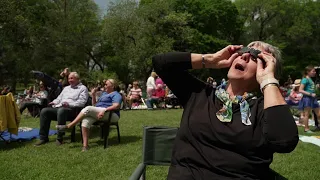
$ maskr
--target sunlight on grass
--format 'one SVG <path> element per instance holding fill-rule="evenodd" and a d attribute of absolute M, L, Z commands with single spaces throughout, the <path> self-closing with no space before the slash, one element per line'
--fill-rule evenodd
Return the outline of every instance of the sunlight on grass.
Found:
<path fill-rule="evenodd" d="M 142 127 L 155 125 L 158 126 L 171 126 L 175 127 L 179 126 L 182 110 L 172 110 L 152 111 L 137 110 L 133 111 L 122 111 L 119 123 L 121 136 L 121 143 L 119 144 L 117 140 L 117 134 L 115 129 L 111 130 L 109 141 L 109 149 L 103 149 L 103 143 L 99 136 L 99 128 L 92 128 L 89 142 L 90 150 L 84 153 L 81 152 L 81 141 L 79 127 L 77 129 L 76 143 L 70 143 L 70 132 L 67 133 L 64 145 L 57 147 L 54 142 L 56 136 L 50 136 L 50 143 L 39 147 L 32 147 L 37 140 L 22 143 L 14 142 L 8 145 L 0 142 L 0 157 L 1 161 L 0 165 L 1 179 L 73 179 L 77 180 L 82 179 L 103 179 L 118 180 L 127 179 L 141 161 L 142 147 Z M 319 170 L 320 154 L 320 148 L 311 144 L 299 142 L 298 146 L 291 154 L 275 154 L 274 161 L 271 166 L 273 169 L 289 179 L 320 179 Z M 166 179 L 168 167 L 148 167 L 147 172 L 147 179 L 155 180 Z M 31 118 L 26 118 L 21 121 L 21 127 L 39 127 L 39 119 Z M 52 121 L 51 129 L 54 129 L 56 122 Z M 314 135 L 320 135 L 319 132 Z"/>

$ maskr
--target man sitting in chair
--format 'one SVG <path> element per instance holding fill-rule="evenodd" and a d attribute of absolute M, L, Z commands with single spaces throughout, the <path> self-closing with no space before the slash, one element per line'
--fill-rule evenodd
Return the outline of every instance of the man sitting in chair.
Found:
<path fill-rule="evenodd" d="M 132 103 L 135 102 L 140 102 L 141 100 L 142 95 L 142 91 L 139 87 L 138 85 L 138 81 L 134 81 L 133 84 L 133 89 L 132 87 L 127 97 L 127 102 L 129 103 L 127 103 L 130 109 L 132 107 Z"/>
<path fill-rule="evenodd" d="M 96 102 L 96 98 L 92 98 L 92 104 L 96 106 L 88 106 L 83 109 L 79 114 L 70 124 L 66 125 L 58 125 L 56 126 L 59 131 L 70 128 L 74 126 L 82 120 L 82 125 L 81 123 L 82 128 L 83 146 L 82 151 L 88 151 L 88 145 L 89 129 L 93 123 L 99 120 L 108 121 L 110 112 L 112 111 L 110 122 L 117 122 L 120 117 L 120 110 L 119 112 L 121 101 L 122 103 L 122 98 L 118 91 L 118 86 L 116 81 L 112 79 L 108 79 L 105 83 L 104 90 L 100 98 Z M 93 97 L 95 97 L 97 90 L 95 87 L 91 92 Z"/>
<path fill-rule="evenodd" d="M 40 117 L 40 131 L 39 133 L 40 137 L 40 141 L 35 144 L 35 146 L 39 146 L 48 142 L 49 141 L 48 136 L 51 120 L 57 120 L 58 125 L 65 125 L 67 120 L 74 118 L 75 114 L 74 109 L 84 107 L 88 99 L 88 91 L 87 87 L 83 85 L 80 81 L 79 75 L 75 72 L 71 72 L 68 77 L 68 81 L 70 85 L 65 87 L 61 93 L 56 99 L 49 103 L 52 107 L 48 107 L 41 110 Z M 61 145 L 63 142 L 63 138 L 64 132 L 58 132 L 56 143 L 57 145 Z"/>

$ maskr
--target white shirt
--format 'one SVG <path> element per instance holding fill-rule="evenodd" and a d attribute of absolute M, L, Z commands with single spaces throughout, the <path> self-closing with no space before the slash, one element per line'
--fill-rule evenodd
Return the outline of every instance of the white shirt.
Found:
<path fill-rule="evenodd" d="M 37 93 L 32 101 L 40 104 L 41 103 L 41 99 L 46 99 L 48 97 L 48 93 L 45 89 L 44 91 L 40 91 Z"/>
<path fill-rule="evenodd" d="M 88 90 L 86 86 L 82 85 L 82 83 L 79 83 L 79 84 L 73 87 L 71 87 L 71 85 L 64 87 L 63 91 L 60 94 L 53 102 L 55 105 L 52 107 L 61 107 L 64 102 L 68 103 L 70 107 L 84 107 L 88 99 Z"/>
<path fill-rule="evenodd" d="M 151 75 L 148 79 L 146 84 L 147 88 L 151 88 L 156 89 L 155 80 Z"/>

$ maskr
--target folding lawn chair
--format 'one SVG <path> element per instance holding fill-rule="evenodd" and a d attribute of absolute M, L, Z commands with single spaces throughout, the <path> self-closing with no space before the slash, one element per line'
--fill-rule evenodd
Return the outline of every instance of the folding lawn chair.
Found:
<path fill-rule="evenodd" d="M 129 179 L 130 180 L 139 180 L 140 178 L 145 179 L 146 175 L 146 169 L 147 165 L 156 165 L 169 166 L 170 164 L 173 145 L 178 129 L 177 127 L 167 127 L 160 126 L 156 127 L 144 127 L 143 130 L 143 146 L 142 163 L 140 163 L 133 173 Z"/>
<path fill-rule="evenodd" d="M 158 126 L 154 127 L 143 127 L 143 146 L 142 161 L 137 167 L 128 180 L 146 180 L 146 167 L 149 165 L 154 165 L 169 166 L 171 162 L 171 157 L 174 141 L 179 128 L 176 127 L 164 127 Z M 269 169 L 268 178 L 266 179 L 275 180 L 287 180 L 287 179 L 271 169 Z"/>

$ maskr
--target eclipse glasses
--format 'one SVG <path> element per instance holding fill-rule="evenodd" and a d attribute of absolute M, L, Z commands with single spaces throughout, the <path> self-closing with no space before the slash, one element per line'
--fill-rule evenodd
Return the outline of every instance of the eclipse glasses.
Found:
<path fill-rule="evenodd" d="M 258 50 L 252 48 L 246 47 L 244 47 L 242 48 L 236 52 L 240 55 L 241 55 L 245 53 L 250 53 L 251 56 L 256 63 L 257 60 L 256 59 L 258 58 L 258 54 L 262 53 L 260 52 L 262 51 Z"/>

